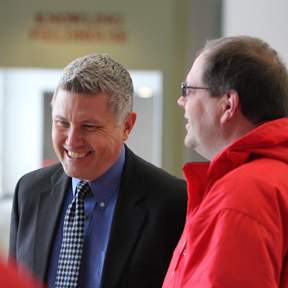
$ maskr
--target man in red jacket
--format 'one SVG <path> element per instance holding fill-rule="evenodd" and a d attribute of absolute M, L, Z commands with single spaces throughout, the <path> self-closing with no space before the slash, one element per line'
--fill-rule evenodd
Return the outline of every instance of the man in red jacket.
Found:
<path fill-rule="evenodd" d="M 194 149 L 212 162 L 208 163 L 188 163 L 182 168 L 188 183 L 188 205 L 186 225 L 182 236 L 176 248 L 162 288 L 247 287 L 288 287 L 288 179 L 288 92 L 288 76 L 286 68 L 275 50 L 258 38 L 240 36 L 213 40 L 208 42 L 195 61 L 185 83 L 182 83 L 182 95 L 177 102 L 185 111 L 185 118 L 187 119 L 185 145 Z"/>

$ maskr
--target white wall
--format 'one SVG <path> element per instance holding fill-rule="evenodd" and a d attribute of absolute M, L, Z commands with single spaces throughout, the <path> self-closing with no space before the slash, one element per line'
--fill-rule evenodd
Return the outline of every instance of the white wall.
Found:
<path fill-rule="evenodd" d="M 2 147 L 2 185 L 0 195 L 11 194 L 14 190 L 17 181 L 23 174 L 41 167 L 42 163 L 43 113 L 43 92 L 48 91 L 54 91 L 60 76 L 61 70 L 27 69 L 11 69 L 2 69 L 3 100 L 2 127 L 0 127 L 3 136 Z"/>
<path fill-rule="evenodd" d="M 288 0 L 223 0 L 223 13 L 222 32 L 223 36 L 246 35 L 256 36 L 264 40 L 278 52 L 286 63 L 288 63 L 288 39 L 287 35 L 288 25 L 288 19 L 287 15 L 288 7 Z"/>

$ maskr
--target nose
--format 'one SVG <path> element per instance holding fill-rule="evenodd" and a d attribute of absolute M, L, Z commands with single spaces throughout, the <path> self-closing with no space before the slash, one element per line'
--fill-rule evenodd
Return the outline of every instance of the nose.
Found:
<path fill-rule="evenodd" d="M 71 148 L 76 148 L 82 146 L 84 143 L 85 142 L 82 134 L 80 130 L 75 128 L 70 126 L 70 127 L 67 133 L 66 141 L 65 141 L 67 145 Z"/>
<path fill-rule="evenodd" d="M 183 108 L 185 107 L 185 98 L 183 96 L 179 96 L 181 97 L 177 100 L 178 105 Z"/>

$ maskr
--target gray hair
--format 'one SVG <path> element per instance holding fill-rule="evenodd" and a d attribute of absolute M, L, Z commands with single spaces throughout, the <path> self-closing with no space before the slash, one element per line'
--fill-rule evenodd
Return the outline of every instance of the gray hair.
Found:
<path fill-rule="evenodd" d="M 52 103 L 51 101 L 52 109 L 58 90 L 63 90 L 85 94 L 94 94 L 96 95 L 102 92 L 107 96 L 108 111 L 113 115 L 117 124 L 121 125 L 130 111 L 131 113 L 133 106 L 133 100 L 134 92 L 132 80 L 130 75 L 126 68 L 121 64 L 113 59 L 107 54 L 92 54 L 77 59 L 70 63 L 64 70 L 53 96 Z"/>

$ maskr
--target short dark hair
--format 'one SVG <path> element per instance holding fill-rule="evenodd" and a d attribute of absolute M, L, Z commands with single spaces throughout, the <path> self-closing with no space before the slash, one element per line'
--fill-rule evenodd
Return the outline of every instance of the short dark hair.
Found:
<path fill-rule="evenodd" d="M 258 38 L 247 36 L 236 36 L 207 41 L 205 46 L 199 53 L 204 53 L 205 61 L 202 77 L 203 84 L 208 87 L 212 97 L 216 97 L 222 95 L 232 89 L 238 92 L 241 111 L 246 118 L 255 124 L 273 120 L 288 116 L 288 76 L 287 69 L 281 59 L 277 52 L 266 43 Z"/>

